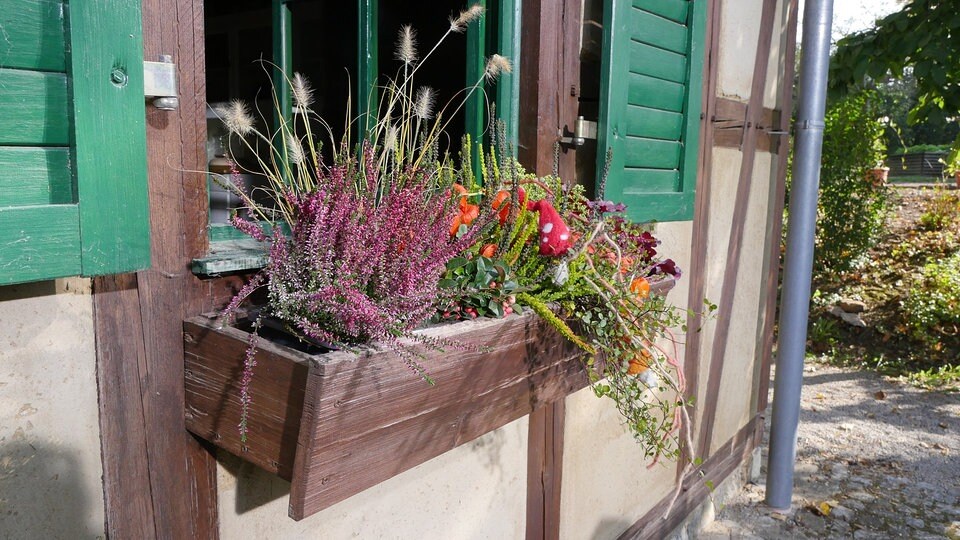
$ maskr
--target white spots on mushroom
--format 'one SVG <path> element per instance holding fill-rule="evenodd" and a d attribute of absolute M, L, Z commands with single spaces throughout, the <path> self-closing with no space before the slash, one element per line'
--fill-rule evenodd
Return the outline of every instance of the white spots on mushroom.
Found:
<path fill-rule="evenodd" d="M 547 223 L 542 226 L 542 232 L 546 234 L 551 232 L 554 226 L 554 224 L 550 222 Z"/>
<path fill-rule="evenodd" d="M 548 243 L 549 239 L 547 236 L 543 236 L 542 239 L 542 243 Z"/>
<path fill-rule="evenodd" d="M 565 233 L 564 233 L 559 236 L 559 237 L 561 241 L 565 241 L 569 238 L 569 234 Z"/>

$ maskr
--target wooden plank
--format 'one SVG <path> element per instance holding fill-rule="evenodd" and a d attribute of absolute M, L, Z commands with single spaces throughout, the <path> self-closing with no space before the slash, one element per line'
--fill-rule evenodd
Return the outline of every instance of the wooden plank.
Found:
<path fill-rule="evenodd" d="M 486 351 L 458 352 L 454 361 L 450 352 L 431 351 L 410 345 L 425 356 L 421 362 L 438 384 L 429 386 L 390 351 L 381 349 L 360 357 L 343 351 L 312 358 L 292 475 L 291 517 L 301 518 L 531 412 L 537 407 L 554 401 L 587 385 L 578 350 L 532 314 L 500 320 L 477 320 L 430 329 L 428 335 L 454 339 L 471 348 L 481 345 L 491 348 Z M 235 394 L 202 401 L 191 396 L 209 385 L 195 381 L 207 374 L 208 366 L 223 366 L 235 375 L 247 338 L 236 330 L 218 330 L 208 319 L 194 318 L 186 343 L 189 371 L 187 401 L 192 429 L 209 435 L 211 425 L 234 429 L 213 430 L 221 436 L 211 442 L 240 455 L 265 456 L 257 459 L 271 468 L 270 460 L 282 455 L 280 441 L 263 450 L 265 431 L 253 424 L 260 416 L 250 417 L 251 435 L 245 448 L 240 446 L 235 427 L 239 420 L 239 404 Z M 264 404 L 275 418 L 289 418 L 289 403 Z M 260 357 L 256 381 L 287 371 L 263 371 L 268 357 Z M 287 362 L 302 362 L 305 355 L 287 350 Z M 219 383 L 209 383 L 210 388 L 223 388 L 230 375 L 222 375 Z M 264 343 L 259 354 L 279 351 Z M 219 407 L 213 410 L 198 409 L 204 403 Z M 286 388 L 298 388 L 288 381 L 276 383 Z M 230 359 L 223 361 L 209 357 L 222 354 Z M 288 467 L 277 459 L 277 472 Z M 210 347 L 196 343 L 213 339 Z M 220 339 L 233 339 L 234 345 L 227 345 Z M 196 428 L 196 422 L 206 422 L 206 428 Z"/>
<path fill-rule="evenodd" d="M 685 24 L 688 18 L 688 12 L 690 0 L 632 0 L 633 7 L 645 10 L 671 20 L 675 22 Z"/>
<path fill-rule="evenodd" d="M 671 52 L 631 40 L 629 44 L 629 72 L 645 75 L 673 82 L 682 83 L 687 83 L 687 56 Z"/>
<path fill-rule="evenodd" d="M 77 205 L 47 205 L 36 206 L 0 208 L 0 258 L 0 285 L 76 275 L 80 272 L 80 232 Z"/>
<path fill-rule="evenodd" d="M 773 349 L 776 309 L 778 297 L 780 249 L 781 244 L 788 156 L 789 137 L 783 136 L 780 140 L 772 210 L 768 218 L 771 225 L 766 247 L 767 253 L 764 289 L 764 317 L 760 331 L 759 348 L 761 361 L 758 375 L 757 412 L 763 414 L 767 407 Z M 784 70 L 782 74 L 779 106 L 782 111 L 791 111 L 796 50 L 796 37 L 798 21 L 799 0 L 791 0 L 786 8 L 787 18 L 784 41 L 786 49 L 784 56 Z M 779 120 L 779 131 L 790 132 L 792 118 L 790 114 L 782 114 Z"/>
<path fill-rule="evenodd" d="M 0 202 L 0 206 L 16 206 L 58 204 L 69 204 L 75 202 L 70 162 L 69 149 L 65 147 L 0 147 Z"/>
<path fill-rule="evenodd" d="M 637 186 L 636 191 L 628 190 L 624 191 L 621 200 L 627 207 L 626 217 L 637 222 L 677 221 L 689 219 L 694 209 L 694 192 L 652 193 L 643 191 L 643 186 Z M 702 303 L 702 297 L 701 302 L 695 305 L 698 309 Z"/>
<path fill-rule="evenodd" d="M 733 213 L 733 220 L 728 237 L 726 262 L 717 313 L 718 320 L 712 341 L 708 385 L 703 403 L 708 404 L 704 409 L 699 428 L 699 436 L 696 440 L 699 456 L 704 458 L 710 454 L 721 382 L 724 369 L 727 340 L 732 322 L 733 305 L 737 295 L 737 281 L 744 241 L 747 211 L 753 178 L 758 129 L 748 129 L 745 133 L 741 162 Z M 756 125 L 762 114 L 762 106 L 776 12 L 777 0 L 764 0 L 756 51 L 750 99 L 747 108 L 747 126 Z"/>
<path fill-rule="evenodd" d="M 666 81 L 645 75 L 629 73 L 627 79 L 628 96 L 627 104 L 682 113 L 686 94 L 685 85 Z"/>
<path fill-rule="evenodd" d="M 715 128 L 714 122 L 704 120 L 714 118 L 718 101 L 717 90 L 719 55 L 719 40 L 721 20 L 721 0 L 708 0 L 705 42 L 709 44 L 706 50 L 706 75 L 703 79 L 701 91 L 705 107 L 703 125 L 703 135 L 699 149 L 698 184 L 694 213 L 690 270 L 687 274 L 690 280 L 687 304 L 688 308 L 686 340 L 684 351 L 684 374 L 687 384 L 684 394 L 687 400 L 697 401 L 699 396 L 699 385 L 701 328 L 704 320 L 702 307 L 705 296 L 706 260 L 710 235 L 710 211 L 712 184 L 712 163 Z M 677 459 L 677 482 L 681 482 L 686 463 L 697 459 L 696 449 L 683 446 L 683 459 Z M 695 433 L 697 424 L 696 414 L 691 414 L 689 433 Z"/>
<path fill-rule="evenodd" d="M 278 346 L 266 339 L 260 340 L 256 354 L 258 365 L 249 389 L 253 405 L 250 411 L 248 444 L 241 443 L 237 426 L 240 418 L 239 381 L 246 352 L 248 334 L 230 326 L 214 331 L 215 321 L 194 318 L 183 322 L 185 365 L 184 371 L 186 428 L 198 436 L 235 453 L 264 469 L 290 481 L 292 476 L 310 359 L 309 355 Z"/>
<path fill-rule="evenodd" d="M 626 136 L 622 148 L 624 167 L 652 168 L 657 169 L 669 169 L 674 170 L 679 168 L 683 145 L 679 142 Z M 624 189 L 630 187 L 625 185 Z"/>
<path fill-rule="evenodd" d="M 358 17 L 357 40 L 358 61 L 357 68 L 357 113 L 366 119 L 360 124 L 365 131 L 371 129 L 377 121 L 377 108 L 379 92 L 377 82 L 379 71 L 378 44 L 379 26 L 378 7 L 380 3 L 376 0 L 357 0 Z"/>
<path fill-rule="evenodd" d="M 667 495 L 642 517 L 619 536 L 619 540 L 642 540 L 667 538 L 690 514 L 698 506 L 708 500 L 714 487 L 719 485 L 743 464 L 757 446 L 757 432 L 762 429 L 762 417 L 754 416 L 751 420 L 699 467 L 683 477 L 679 497 L 672 503 L 673 492 Z"/>
<path fill-rule="evenodd" d="M 565 400 L 559 400 L 554 403 L 537 409 L 530 414 L 528 433 L 527 516 L 526 540 L 558 540 L 560 523 L 560 488 L 562 484 L 562 468 L 565 409 Z"/>
<path fill-rule="evenodd" d="M 643 107 L 627 105 L 625 118 L 626 134 L 630 136 L 677 141 L 681 140 L 684 118 L 682 114 Z"/>
<path fill-rule="evenodd" d="M 84 275 L 125 272 L 146 267 L 150 262 L 144 101 L 143 96 L 143 49 L 140 2 L 136 0 L 101 0 L 71 4 L 70 14 L 71 52 L 71 78 L 73 91 L 76 171 L 83 243 L 82 262 Z"/>
<path fill-rule="evenodd" d="M 521 26 L 522 0 L 500 0 L 497 5 L 498 22 L 497 27 L 497 46 L 500 54 L 510 59 L 513 68 L 511 73 L 501 73 L 496 84 L 496 112 L 499 119 L 505 122 L 507 140 L 515 149 L 518 141 L 519 103 L 519 78 L 521 59 Z"/>
<path fill-rule="evenodd" d="M 155 432 L 156 424 L 148 423 L 141 397 L 142 366 L 147 354 L 140 334 L 142 326 L 137 278 L 135 273 L 97 277 L 93 281 L 93 310 L 96 340 L 97 366 L 96 370 L 102 461 L 106 533 L 111 538 L 155 539 L 161 535 L 157 528 L 149 467 L 152 461 L 148 450 L 155 437 L 168 437 L 169 433 Z M 171 469 L 165 473 L 174 478 L 182 473 L 178 469 Z"/>
<path fill-rule="evenodd" d="M 151 59 L 162 53 L 173 54 L 178 72 L 180 110 L 173 112 L 148 108 L 150 226 L 153 232 L 153 268 L 138 275 L 120 274 L 94 279 L 95 327 L 97 339 L 99 394 L 101 424 L 111 418 L 111 427 L 101 432 L 107 529 L 110 538 L 218 538 L 217 513 L 216 468 L 212 453 L 185 430 L 183 408 L 183 351 L 182 322 L 185 316 L 197 314 L 205 303 L 221 303 L 237 285 L 237 278 L 201 281 L 187 271 L 191 259 L 205 250 L 206 180 L 202 173 L 184 172 L 206 168 L 203 69 L 203 3 L 192 0 L 143 0 L 144 54 Z"/>
<path fill-rule="evenodd" d="M 679 171 L 675 170 L 647 169 L 641 168 L 625 167 L 623 173 L 625 181 L 630 187 L 625 189 L 625 193 L 650 193 L 661 192 L 670 193 L 679 191 L 680 178 Z"/>
<path fill-rule="evenodd" d="M 647 44 L 680 54 L 686 54 L 689 44 L 689 37 L 686 25 L 667 20 L 650 12 L 635 8 L 630 10 L 630 24 L 632 31 L 631 37 L 634 41 Z"/>
<path fill-rule="evenodd" d="M 541 0 L 523 1 L 524 16 L 521 27 L 521 38 L 524 45 L 523 61 L 520 67 L 520 110 L 518 159 L 526 169 L 539 175 L 552 174 L 554 169 L 554 148 L 565 125 L 569 131 L 573 129 L 579 105 L 579 44 L 582 3 L 569 0 L 561 2 Z M 576 178 L 576 157 L 574 152 L 561 152 L 559 156 L 559 175 L 569 184 Z"/>
<path fill-rule="evenodd" d="M 65 72 L 64 22 L 64 9 L 63 2 L 56 0 L 28 0 L 12 1 L 6 0 L 0 3 L 0 28 L 4 37 L 0 41 L 0 67 Z"/>
<path fill-rule="evenodd" d="M 0 86 L 3 90 L 0 94 L 0 145 L 67 145 L 71 142 L 70 131 L 69 101 L 67 90 L 67 76 L 61 73 L 51 73 L 0 68 Z"/>
<path fill-rule="evenodd" d="M 464 131 L 471 136 L 472 145 L 470 149 L 472 172 L 475 178 L 482 182 L 483 172 L 480 167 L 480 153 L 483 143 L 483 134 L 487 126 L 485 104 L 487 99 L 485 74 L 487 57 L 486 45 L 487 41 L 487 34 L 486 17 L 482 17 L 469 24 L 466 30 L 466 38 L 465 75 L 464 88 L 470 88 L 479 83 L 477 90 L 472 93 L 463 104 L 464 116 Z M 486 0 L 473 0 L 470 4 L 486 8 L 487 4 Z"/>

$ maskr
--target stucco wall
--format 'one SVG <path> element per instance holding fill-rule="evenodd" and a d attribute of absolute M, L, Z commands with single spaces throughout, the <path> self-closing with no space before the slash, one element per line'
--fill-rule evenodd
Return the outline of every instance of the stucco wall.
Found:
<path fill-rule="evenodd" d="M 512 539 L 524 537 L 526 522 L 526 475 L 528 418 L 524 417 L 390 479 L 299 522 L 287 518 L 289 484 L 235 458 L 221 456 L 218 477 L 221 535 L 224 539 L 386 538 Z"/>
<path fill-rule="evenodd" d="M 94 538 L 104 536 L 104 520 L 91 297 L 87 280 L 51 281 L 18 286 L 0 287 L 0 538 Z"/>

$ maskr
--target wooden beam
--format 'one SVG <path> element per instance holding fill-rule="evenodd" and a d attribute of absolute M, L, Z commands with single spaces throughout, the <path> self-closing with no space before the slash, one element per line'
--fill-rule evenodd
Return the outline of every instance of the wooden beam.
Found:
<path fill-rule="evenodd" d="M 769 218 L 771 225 L 766 247 L 766 274 L 764 287 L 765 307 L 759 350 L 761 355 L 761 362 L 759 372 L 759 389 L 757 397 L 757 411 L 762 413 L 767 408 L 777 302 L 778 298 L 781 236 L 782 232 L 782 219 L 785 202 L 785 191 L 790 137 L 784 134 L 780 139 L 779 159 L 777 165 L 775 192 L 772 212 Z M 798 20 L 798 0 L 789 0 L 785 41 L 784 67 L 780 99 L 780 111 L 789 111 L 779 118 L 779 131 L 786 133 L 791 131 L 791 116 L 796 48 L 796 39 Z"/>
<path fill-rule="evenodd" d="M 215 462 L 212 454 L 186 431 L 183 416 L 183 371 L 182 320 L 206 302 L 205 293 L 216 289 L 196 279 L 188 270 L 190 260 L 206 251 L 206 178 L 202 173 L 184 172 L 206 169 L 203 22 L 203 3 L 193 0 L 145 0 L 142 5 L 145 57 L 153 60 L 160 54 L 172 54 L 177 65 L 180 107 L 176 113 L 147 108 L 148 179 L 153 267 L 138 273 L 100 277 L 94 280 L 94 308 L 107 536 L 118 538 L 218 538 Z"/>
<path fill-rule="evenodd" d="M 554 168 L 555 146 L 564 127 L 572 131 L 577 117 L 579 89 L 579 42 L 582 7 L 581 1 L 565 0 L 559 1 L 532 0 L 524 2 L 521 30 L 521 40 L 525 52 L 520 67 L 520 119 L 517 157 L 523 166 L 539 175 L 551 174 Z M 575 152 L 562 150 L 558 156 L 559 174 L 569 185 L 575 181 Z"/>
<path fill-rule="evenodd" d="M 527 490 L 527 519 L 526 540 L 560 539 L 560 499 L 562 479 L 563 443 L 565 415 L 565 402 L 561 400 L 549 406 L 541 407 L 532 413 L 529 420 Z"/>
<path fill-rule="evenodd" d="M 699 458 L 705 458 L 709 455 L 710 445 L 713 434 L 724 366 L 726 347 L 732 320 L 733 305 L 737 294 L 737 280 L 741 257 L 748 205 L 756 153 L 757 125 L 762 116 L 762 105 L 777 5 L 777 0 L 764 0 L 753 74 L 750 99 L 747 106 L 746 124 L 739 177 L 733 213 L 733 220 L 728 238 L 728 247 L 717 316 L 718 320 L 711 348 L 709 375 L 701 420 L 697 442 Z"/>
<path fill-rule="evenodd" d="M 718 103 L 717 99 L 719 39 L 721 28 L 720 0 L 710 0 L 708 7 L 708 24 L 706 29 L 707 57 L 704 64 L 708 74 L 703 78 L 703 117 L 701 121 L 702 136 L 699 151 L 699 163 L 691 251 L 690 282 L 687 304 L 690 310 L 687 322 L 687 333 L 684 354 L 684 374 L 687 384 L 685 394 L 687 399 L 697 399 L 699 382 L 701 328 L 704 321 L 701 312 L 705 295 L 705 278 L 710 219 L 710 202 L 712 187 L 712 158 L 715 135 L 714 123 L 708 120 L 715 116 Z M 677 480 L 680 481 L 687 462 L 696 459 L 695 449 L 685 448 L 686 455 L 677 462 Z M 696 425 L 696 415 L 692 413 L 689 429 L 692 434 Z"/>
<path fill-rule="evenodd" d="M 711 486 L 717 486 L 739 467 L 750 455 L 757 445 L 757 433 L 762 432 L 763 424 L 760 415 L 754 417 L 696 470 L 692 471 L 682 479 L 681 493 L 671 505 L 672 493 L 663 498 L 649 511 L 620 536 L 619 540 L 639 540 L 667 538 L 699 505 L 708 499 L 712 490 Z"/>

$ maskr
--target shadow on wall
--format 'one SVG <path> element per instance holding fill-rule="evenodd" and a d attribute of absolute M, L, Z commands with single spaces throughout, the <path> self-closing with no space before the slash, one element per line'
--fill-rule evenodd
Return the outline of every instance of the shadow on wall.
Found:
<path fill-rule="evenodd" d="M 89 501 L 80 476 L 80 465 L 73 452 L 61 447 L 32 444 L 26 441 L 22 429 L 17 428 L 10 441 L 0 440 L 0 538 L 74 538 L 81 539 L 104 538 L 103 528 L 103 516 L 90 515 L 100 505 L 95 501 Z"/>

